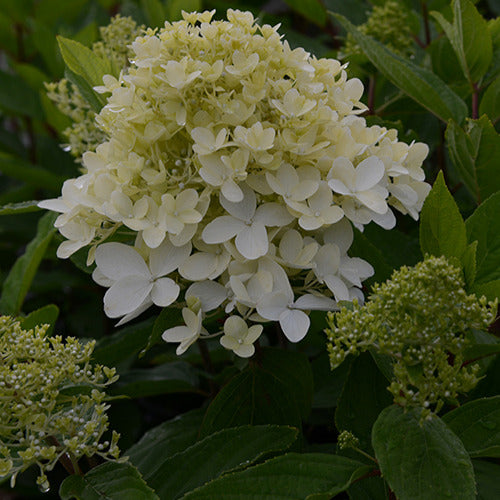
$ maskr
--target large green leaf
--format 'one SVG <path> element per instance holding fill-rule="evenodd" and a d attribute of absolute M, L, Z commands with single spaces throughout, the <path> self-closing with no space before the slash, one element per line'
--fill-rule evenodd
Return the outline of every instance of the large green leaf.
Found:
<path fill-rule="evenodd" d="M 417 408 L 405 412 L 403 408 L 393 405 L 382 411 L 373 428 L 372 443 L 382 473 L 399 500 L 437 500 L 455 498 L 463 500 L 475 499 L 475 484 L 473 468 L 468 454 L 459 438 L 451 431 L 441 419 L 434 417 L 421 423 L 421 410 Z"/>
<path fill-rule="evenodd" d="M 467 234 L 469 242 L 478 241 L 476 257 L 476 285 L 490 282 L 500 279 L 500 192 L 494 194 L 484 201 L 466 221 Z"/>
<path fill-rule="evenodd" d="M 145 483 L 137 469 L 130 464 L 122 463 L 106 463 L 92 469 L 84 476 L 73 475 L 66 478 L 62 483 L 59 490 L 59 494 L 62 500 L 69 500 L 73 499 L 82 500 L 159 500 L 159 498 L 153 490 Z"/>
<path fill-rule="evenodd" d="M 442 172 L 440 172 L 436 180 L 432 189 L 426 199 L 421 212 L 420 235 L 420 242 L 422 253 L 440 256 L 461 258 L 466 249 L 467 242 L 465 226 L 457 206 L 452 196 L 446 186 Z"/>
<path fill-rule="evenodd" d="M 157 492 L 163 500 L 167 500 L 179 498 L 184 494 L 216 478 L 225 473 L 241 466 L 246 467 L 267 453 L 281 451 L 288 448 L 295 440 L 298 433 L 297 429 L 284 426 L 264 425 L 260 426 L 246 426 L 223 430 L 209 436 L 182 452 L 164 459 L 160 459 L 154 468 L 144 474 L 145 479 Z"/>
<path fill-rule="evenodd" d="M 468 120 L 464 130 L 451 120 L 448 124 L 446 135 L 450 156 L 462 180 L 469 190 L 479 203 L 492 194 L 500 190 L 500 171 L 497 160 L 500 155 L 500 136 L 496 131 L 489 119 L 484 115 L 478 120 Z"/>
<path fill-rule="evenodd" d="M 452 23 L 448 22 L 444 16 L 438 12 L 432 12 L 433 17 L 437 20 L 445 32 L 456 54 L 465 77 L 472 83 L 476 83 L 484 76 L 490 65 L 492 58 L 492 40 L 486 21 L 479 13 L 473 4 L 470 0 L 454 0 L 452 6 L 454 19 Z"/>
<path fill-rule="evenodd" d="M 443 416 L 443 420 L 454 433 L 460 438 L 469 454 L 473 457 L 500 457 L 500 396 L 475 400 L 455 409 Z"/>
<path fill-rule="evenodd" d="M 121 375 L 119 381 L 112 386 L 111 392 L 116 395 L 125 395 L 131 397 L 147 397 L 161 394 L 185 392 L 201 392 L 198 388 L 198 377 L 195 372 L 193 366 L 183 361 L 176 361 L 166 363 L 150 369 L 139 369 L 131 370 Z"/>
<path fill-rule="evenodd" d="M 442 80 L 429 70 L 418 66 L 410 61 L 395 54 L 374 39 L 362 33 L 343 16 L 335 15 L 344 27 L 353 37 L 368 58 L 383 75 L 417 102 L 445 122 L 452 118 L 458 123 L 462 123 L 468 112 L 466 103 L 446 85 Z"/>
<path fill-rule="evenodd" d="M 498 500 L 500 497 L 500 482 L 498 479 L 500 476 L 500 465 L 494 463 L 475 459 L 473 463 L 477 484 L 478 495 L 477 496 L 477 500 Z"/>
<path fill-rule="evenodd" d="M 265 348 L 262 352 L 262 358 L 259 365 L 251 364 L 242 372 L 237 375 L 220 391 L 207 410 L 201 431 L 201 435 L 207 435 L 221 429 L 247 424 L 287 424 L 297 427 L 301 427 L 301 419 L 307 416 L 311 408 L 313 387 L 312 373 L 307 357 L 301 353 L 277 349 Z"/>
<path fill-rule="evenodd" d="M 255 425 L 264 424 L 286 424 L 296 427 L 301 427 L 300 413 L 293 392 L 274 374 L 267 372 L 253 365 L 234 377 L 230 381 L 218 394 L 207 409 L 200 434 L 205 436 L 222 429 L 247 424 Z"/>
<path fill-rule="evenodd" d="M 139 441 L 128 449 L 125 455 L 129 457 L 130 462 L 136 466 L 143 475 L 157 468 L 161 462 L 165 461 L 169 457 L 183 451 L 196 442 L 199 430 L 203 417 L 203 410 L 198 409 L 180 415 L 173 419 L 165 422 L 154 428 L 149 430 Z"/>
<path fill-rule="evenodd" d="M 184 500 L 212 500 L 216 499 L 233 500 L 261 500 L 265 499 L 296 500 L 328 500 L 339 493 L 346 490 L 352 482 L 370 471 L 371 467 L 347 458 L 330 454 L 310 453 L 304 454 L 291 453 L 269 460 L 264 463 L 239 472 L 228 474 L 186 495 Z"/>
<path fill-rule="evenodd" d="M 350 367 L 349 374 L 340 397 L 335 415 L 336 426 L 339 431 L 347 430 L 352 432 L 360 441 L 362 449 L 370 449 L 371 443 L 371 429 L 381 410 L 392 403 L 392 398 L 387 389 L 388 381 L 380 371 L 369 353 L 364 353 L 354 360 Z"/>
<path fill-rule="evenodd" d="M 6 314 L 17 315 L 20 311 L 26 295 L 35 276 L 37 270 L 45 254 L 49 244 L 55 232 L 54 223 L 57 214 L 47 213 L 39 220 L 36 236 L 28 245 L 24 254 L 18 258 L 4 282 L 0 302 L 0 310 L 2 314 Z"/>

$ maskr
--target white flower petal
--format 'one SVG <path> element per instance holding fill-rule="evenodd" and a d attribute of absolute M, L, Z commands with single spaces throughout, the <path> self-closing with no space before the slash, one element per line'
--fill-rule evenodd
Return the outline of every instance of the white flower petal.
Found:
<path fill-rule="evenodd" d="M 335 297 L 337 301 L 345 300 L 349 300 L 350 296 L 349 291 L 345 283 L 342 279 L 337 276 L 332 275 L 324 276 L 325 285 L 331 290 Z"/>
<path fill-rule="evenodd" d="M 239 202 L 232 202 L 228 200 L 221 194 L 220 198 L 220 202 L 227 212 L 234 217 L 243 221 L 250 221 L 255 214 L 256 206 L 256 197 L 255 192 L 244 183 L 241 183 L 240 187 L 243 193 L 243 199 Z"/>
<path fill-rule="evenodd" d="M 247 227 L 243 221 L 231 216 L 222 216 L 216 218 L 205 227 L 202 233 L 202 238 L 205 243 L 214 244 L 226 242 L 231 239 Z"/>
<path fill-rule="evenodd" d="M 120 326 L 128 322 L 137 317 L 150 307 L 153 303 L 150 298 L 149 295 L 140 306 L 130 313 L 124 316 L 115 326 Z"/>
<path fill-rule="evenodd" d="M 155 305 L 162 307 L 165 307 L 171 304 L 176 300 L 179 295 L 180 289 L 179 285 L 169 278 L 160 278 L 154 282 L 151 292 L 151 297 Z"/>
<path fill-rule="evenodd" d="M 172 328 L 165 330 L 162 335 L 162 339 L 167 342 L 182 342 L 183 340 L 191 338 L 193 334 L 192 330 L 185 326 L 177 326 Z"/>
<path fill-rule="evenodd" d="M 264 296 L 257 306 L 257 311 L 259 315 L 266 319 L 275 321 L 279 320 L 280 316 L 288 307 L 290 301 L 287 295 L 288 294 L 280 293 L 267 294 L 269 295 Z"/>
<path fill-rule="evenodd" d="M 283 205 L 273 202 L 259 206 L 257 209 L 254 218 L 254 222 L 260 222 L 266 226 L 277 226 L 282 227 L 288 224 L 294 220 L 294 218 Z"/>
<path fill-rule="evenodd" d="M 201 281 L 194 283 L 186 290 L 185 297 L 193 296 L 198 298 L 201 303 L 201 307 L 204 312 L 210 311 L 215 309 L 221 305 L 227 297 L 227 288 L 219 283 L 209 280 Z"/>
<path fill-rule="evenodd" d="M 165 240 L 158 248 L 152 250 L 150 254 L 149 263 L 152 275 L 157 278 L 168 274 L 174 271 L 184 263 L 189 256 L 192 247 L 190 243 L 180 246 L 174 246 L 169 240 Z"/>
<path fill-rule="evenodd" d="M 221 190 L 222 195 L 229 201 L 235 203 L 243 201 L 243 192 L 236 182 L 231 179 L 225 181 L 222 185 Z"/>
<path fill-rule="evenodd" d="M 385 166 L 381 159 L 375 156 L 367 158 L 358 164 L 356 168 L 356 187 L 357 191 L 363 191 L 368 190 L 379 182 L 383 177 L 385 173 Z"/>
<path fill-rule="evenodd" d="M 184 262 L 179 268 L 179 273 L 182 277 L 191 281 L 198 281 L 207 279 L 216 269 L 217 265 L 217 256 L 215 253 L 199 252 L 194 254 L 184 261 Z"/>
<path fill-rule="evenodd" d="M 235 242 L 236 247 L 241 254 L 246 258 L 252 260 L 256 259 L 267 254 L 269 242 L 268 241 L 268 237 L 266 229 L 264 225 L 260 223 L 255 223 L 250 226 L 245 226 L 237 236 Z"/>
<path fill-rule="evenodd" d="M 328 311 L 336 309 L 336 302 L 329 297 L 312 295 L 313 294 L 305 294 L 297 299 L 293 305 L 293 307 L 297 309 L 308 310 L 317 310 Z"/>
<path fill-rule="evenodd" d="M 113 242 L 111 243 L 105 243 L 97 247 L 95 254 L 96 263 L 102 274 L 112 280 L 117 281 L 127 276 L 133 275 L 146 276 L 150 277 L 150 272 L 143 258 L 133 247 L 120 243 Z"/>
<path fill-rule="evenodd" d="M 113 318 L 121 316 L 130 313 L 140 306 L 149 294 L 153 286 L 152 282 L 148 278 L 141 276 L 126 276 L 113 284 L 108 290 L 104 297 L 104 311 L 108 317 Z"/>
<path fill-rule="evenodd" d="M 371 190 L 363 191 L 356 193 L 356 198 L 362 203 L 370 209 L 379 214 L 385 214 L 387 210 L 387 204 L 384 198 L 378 192 Z"/>
<path fill-rule="evenodd" d="M 304 338 L 310 326 L 310 320 L 307 314 L 299 310 L 286 310 L 280 315 L 279 322 L 285 336 L 292 342 L 298 342 Z"/>

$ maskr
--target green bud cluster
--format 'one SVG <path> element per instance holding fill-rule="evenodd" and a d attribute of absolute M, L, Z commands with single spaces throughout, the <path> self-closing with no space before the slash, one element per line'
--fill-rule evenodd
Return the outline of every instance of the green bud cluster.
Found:
<path fill-rule="evenodd" d="M 340 365 L 348 354 L 355 355 L 369 349 L 391 357 L 393 362 L 394 378 L 388 389 L 393 394 L 395 403 L 404 406 L 416 406 L 424 408 L 424 414 L 429 415 L 432 410 L 438 412 L 445 401 L 455 402 L 458 393 L 468 392 L 478 381 L 479 364 L 475 363 L 465 363 L 464 352 L 470 341 L 472 329 L 485 330 L 494 318 L 496 304 L 466 293 L 461 270 L 451 264 L 443 257 L 429 257 L 413 267 L 404 267 L 394 272 L 390 280 L 382 284 L 376 284 L 366 305 L 362 307 L 355 301 L 352 308 L 329 314 L 327 320 L 329 327 L 326 331 L 329 340 L 328 349 L 332 369 Z"/>
<path fill-rule="evenodd" d="M 10 476 L 12 487 L 18 473 L 36 464 L 40 470 L 38 481 L 41 490 L 48 491 L 48 482 L 45 472 L 50 471 L 61 458 L 72 463 L 73 469 L 78 470 L 77 461 L 83 456 L 99 455 L 106 459 L 116 459 L 120 455 L 117 443 L 119 435 L 114 432 L 110 442 L 101 442 L 103 434 L 108 428 L 107 405 L 103 402 L 106 395 L 100 390 L 118 379 L 114 369 L 89 363 L 96 341 L 83 344 L 75 338 L 67 338 L 64 342 L 60 336 L 46 336 L 48 325 L 41 325 L 25 331 L 18 320 L 8 316 L 0 316 L 0 478 Z"/>
<path fill-rule="evenodd" d="M 95 125 L 95 111 L 82 96 L 77 86 L 64 78 L 58 81 L 45 84 L 48 97 L 64 115 L 68 116 L 73 123 L 62 132 L 69 142 L 63 145 L 64 149 L 68 151 L 79 160 L 85 151 L 95 151 L 96 147 L 106 140 L 106 134 Z M 92 44 L 92 51 L 101 58 L 108 59 L 118 72 L 128 65 L 128 59 L 133 54 L 129 46 L 143 30 L 143 26 L 138 26 L 132 18 L 118 15 L 111 19 L 110 24 L 100 28 L 100 40 Z"/>
<path fill-rule="evenodd" d="M 359 31 L 366 35 L 370 36 L 387 46 L 390 50 L 402 56 L 410 56 L 412 53 L 413 42 L 409 14 L 401 2 L 390 0 L 381 6 L 374 6 L 372 11 L 367 21 L 358 27 Z M 342 54 L 347 57 L 355 55 L 361 55 L 362 51 L 353 37 L 349 34 Z"/>
<path fill-rule="evenodd" d="M 358 448 L 360 443 L 359 444 L 359 440 L 352 432 L 344 430 L 339 434 L 338 439 L 338 445 L 340 450 L 352 448 Z"/>

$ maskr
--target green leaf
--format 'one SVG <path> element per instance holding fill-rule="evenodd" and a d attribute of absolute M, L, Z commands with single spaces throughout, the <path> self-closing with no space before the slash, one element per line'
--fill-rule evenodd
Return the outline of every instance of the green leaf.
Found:
<path fill-rule="evenodd" d="M 148 320 L 132 325 L 125 327 L 114 334 L 99 340 L 93 353 L 93 357 L 98 363 L 110 366 L 114 366 L 128 358 L 137 354 L 145 345 L 150 335 L 153 325 L 154 319 L 148 319 Z"/>
<path fill-rule="evenodd" d="M 497 500 L 500 496 L 500 483 L 498 479 L 500 476 L 500 466 L 498 464 L 476 459 L 472 461 L 474 468 L 478 491 L 477 500 Z"/>
<path fill-rule="evenodd" d="M 449 23 L 441 13 L 437 12 L 430 13 L 439 23 L 445 32 L 456 54 L 465 77 L 472 83 L 476 83 L 484 76 L 490 65 L 492 58 L 492 39 L 486 21 L 479 13 L 473 4 L 470 0 L 454 0 L 452 6 L 454 18 L 453 23 Z"/>
<path fill-rule="evenodd" d="M 290 453 L 269 460 L 262 464 L 247 469 L 241 472 L 230 473 L 184 496 L 184 500 L 212 500 L 216 499 L 233 500 L 261 500 L 265 499 L 296 500 L 327 500 L 347 489 L 353 481 L 370 471 L 371 467 L 347 458 L 330 454 L 312 453 L 302 454 Z"/>
<path fill-rule="evenodd" d="M 469 242 L 477 240 L 478 242 L 476 258 L 476 275 L 475 286 L 500 279 L 500 220 L 498 216 L 500 212 L 500 192 L 491 196 L 480 205 L 466 221 L 467 234 Z"/>
<path fill-rule="evenodd" d="M 467 290 L 471 288 L 474 282 L 476 274 L 476 263 L 477 245 L 477 241 L 474 241 L 467 246 L 462 258 L 463 267 L 466 285 L 467 285 Z"/>
<path fill-rule="evenodd" d="M 102 105 L 105 101 L 104 97 L 93 90 L 93 86 L 99 86 L 103 85 L 103 76 L 107 74 L 118 76 L 113 70 L 111 62 L 96 55 L 94 52 L 77 41 L 58 36 L 57 39 L 62 56 L 67 67 L 70 72 L 70 80 L 78 86 L 85 98 L 93 97 L 91 104 L 95 107 L 95 99 Z M 82 85 L 84 81 L 87 85 Z"/>
<path fill-rule="evenodd" d="M 265 454 L 285 450 L 295 441 L 298 433 L 297 429 L 283 426 L 263 425 L 261 426 L 246 426 L 223 430 L 209 436 L 182 452 L 165 459 L 159 460 L 155 467 L 143 475 L 145 479 L 157 492 L 163 500 L 180 498 L 186 493 L 216 478 L 225 473 L 241 466 L 245 467 L 253 463 Z"/>
<path fill-rule="evenodd" d="M 162 309 L 159 315 L 156 319 L 144 349 L 140 352 L 139 357 L 143 357 L 150 348 L 161 341 L 161 336 L 166 329 L 183 324 L 182 314 L 180 309 L 171 307 L 167 307 Z"/>
<path fill-rule="evenodd" d="M 311 367 L 307 356 L 303 353 L 271 348 L 262 348 L 260 364 L 250 364 L 245 370 L 234 377 L 222 389 L 209 406 L 206 413 L 200 434 L 205 436 L 221 429 L 248 424 L 254 425 L 263 424 L 285 424 L 300 428 L 302 419 L 308 418 L 312 403 L 313 379 Z"/>
<path fill-rule="evenodd" d="M 422 253 L 437 256 L 454 257 L 461 259 L 463 254 L 466 249 L 467 242 L 465 226 L 457 206 L 452 196 L 446 186 L 442 172 L 440 172 L 436 180 L 432 189 L 426 199 L 421 212 L 420 233 L 420 242 Z"/>
<path fill-rule="evenodd" d="M 167 20 L 171 22 L 176 21 L 182 19 L 182 10 L 189 12 L 202 11 L 202 0 L 171 0 L 166 4 L 167 14 Z"/>
<path fill-rule="evenodd" d="M 120 375 L 120 379 L 111 387 L 110 392 L 115 395 L 125 395 L 131 397 L 147 397 L 162 394 L 186 392 L 200 392 L 198 388 L 198 376 L 195 374 L 194 369 L 191 365 L 183 361 L 175 361 L 160 365 L 156 367 L 148 369 L 138 369 L 132 370 Z"/>
<path fill-rule="evenodd" d="M 467 120 L 465 130 L 452 121 L 449 122 L 446 132 L 446 137 L 451 158 L 462 180 L 470 192 L 477 200 L 478 204 L 492 194 L 500 190 L 500 174 L 496 160 L 500 154 L 500 137 L 487 116 L 483 115 L 479 120 Z"/>
<path fill-rule="evenodd" d="M 34 329 L 37 325 L 47 324 L 51 326 L 47 331 L 47 335 L 51 335 L 54 328 L 55 323 L 59 315 L 59 309 L 55 304 L 50 304 L 43 307 L 32 312 L 21 320 L 21 327 L 26 330 Z"/>
<path fill-rule="evenodd" d="M 480 284 L 475 284 L 472 291 L 479 297 L 483 295 L 487 297 L 487 299 L 492 301 L 496 299 L 500 299 L 500 278 L 495 280 Z"/>
<path fill-rule="evenodd" d="M 107 74 L 112 74 L 112 65 L 108 59 L 104 59 L 96 55 L 92 50 L 78 42 L 58 35 L 57 39 L 63 59 L 66 65 L 71 71 L 85 79 L 90 85 L 94 86 L 103 84 L 102 77 Z"/>
<path fill-rule="evenodd" d="M 197 409 L 180 415 L 173 419 L 165 422 L 145 433 L 143 437 L 135 444 L 128 449 L 125 455 L 129 457 L 129 461 L 136 466 L 143 475 L 156 468 L 161 461 L 165 461 L 169 457 L 183 451 L 196 442 L 203 417 L 204 410 Z"/>
<path fill-rule="evenodd" d="M 55 232 L 54 223 L 57 214 L 47 213 L 39 221 L 36 236 L 27 246 L 24 254 L 18 258 L 4 282 L 0 302 L 0 311 L 4 314 L 17 315 L 20 311 L 26 295 L 35 276 L 37 270 L 45 254 L 49 244 Z"/>
<path fill-rule="evenodd" d="M 464 101 L 447 86 L 442 80 L 429 70 L 422 68 L 407 60 L 393 53 L 383 45 L 372 38 L 363 34 L 343 16 L 334 15 L 354 38 L 368 58 L 380 72 L 394 84 L 421 105 L 442 120 L 447 121 L 452 118 L 458 123 L 462 123 L 468 112 L 467 106 Z"/>
<path fill-rule="evenodd" d="M 387 390 L 388 382 L 375 363 L 369 353 L 364 353 L 355 359 L 350 367 L 349 374 L 338 402 L 335 418 L 336 427 L 340 431 L 349 430 L 360 440 L 361 449 L 369 450 L 371 446 L 371 429 L 381 410 L 392 403 L 392 397 Z"/>
<path fill-rule="evenodd" d="M 403 408 L 393 405 L 382 411 L 373 428 L 372 442 L 381 472 L 398 499 L 403 500 L 437 500 L 453 498 L 464 500 L 475 499 L 475 485 L 473 469 L 470 459 L 460 439 L 437 416 L 420 424 L 421 409 L 412 409 L 405 412 Z"/>
<path fill-rule="evenodd" d="M 327 19 L 327 15 L 324 7 L 322 3 L 318 0 L 310 0 L 306 2 L 302 0 L 285 0 L 286 4 L 288 4 L 292 9 L 300 14 L 313 23 L 321 27 L 325 26 Z"/>
<path fill-rule="evenodd" d="M 101 465 L 92 469 L 84 476 L 73 475 L 66 478 L 62 483 L 59 490 L 59 494 L 62 500 L 69 500 L 73 499 L 84 500 L 159 500 L 159 498 L 153 490 L 145 483 L 137 469 L 130 464 L 109 462 Z"/>
<path fill-rule="evenodd" d="M 200 433 L 203 437 L 222 429 L 248 424 L 252 425 L 267 424 L 282 424 L 300 428 L 301 424 L 300 414 L 294 394 L 276 374 L 267 372 L 255 365 L 251 365 L 245 370 L 232 378 L 228 384 L 224 386 L 209 406 L 205 415 Z"/>
<path fill-rule="evenodd" d="M 497 76 L 493 82 L 487 87 L 481 99 L 479 109 L 479 114 L 481 115 L 486 114 L 494 124 L 500 119 L 500 76 Z"/>
<path fill-rule="evenodd" d="M 12 155 L 0 152 L 0 171 L 3 175 L 25 182 L 26 184 L 56 192 L 59 192 L 64 181 L 65 177 L 57 175 L 39 166 L 36 166 Z"/>
<path fill-rule="evenodd" d="M 461 440 L 465 448 L 471 457 L 500 457 L 500 396 L 478 399 L 465 404 L 444 415 L 442 419 L 448 426 Z"/>
<path fill-rule="evenodd" d="M 9 215 L 34 212 L 42 210 L 42 209 L 38 207 L 39 200 L 35 200 L 33 201 L 27 201 L 16 203 L 12 203 L 4 205 L 0 207 L 0 215 Z"/>
<path fill-rule="evenodd" d="M 476 360 L 480 358 L 489 356 L 494 355 L 500 353 L 500 343 L 491 343 L 489 344 L 477 344 L 470 347 L 465 350 L 464 355 L 465 359 L 468 361 Z"/>
<path fill-rule="evenodd" d="M 350 363 L 347 359 L 337 368 L 333 370 L 330 368 L 330 364 L 327 352 L 325 351 L 315 359 L 311 361 L 311 367 L 314 379 L 314 383 L 313 408 L 332 408 L 336 406 L 349 372 Z"/>
<path fill-rule="evenodd" d="M 67 67 L 64 72 L 65 78 L 76 86 L 79 90 L 82 96 L 92 108 L 94 112 L 99 113 L 103 106 L 105 105 L 106 101 L 102 94 L 98 94 L 93 90 L 93 86 L 86 81 L 85 78 L 73 72 Z"/>

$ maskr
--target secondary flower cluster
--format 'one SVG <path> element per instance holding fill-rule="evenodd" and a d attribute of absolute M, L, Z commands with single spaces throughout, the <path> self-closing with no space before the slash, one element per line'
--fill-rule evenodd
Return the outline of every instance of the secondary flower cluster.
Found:
<path fill-rule="evenodd" d="M 310 323 L 305 310 L 334 308 L 336 301 L 362 299 L 361 282 L 374 272 L 368 263 L 347 253 L 353 239 L 352 224 L 361 229 L 372 221 L 389 230 L 396 224 L 392 207 L 416 219 L 430 187 L 425 182 L 421 166 L 429 148 L 420 142 L 409 145 L 397 141 L 397 131 L 367 124 L 359 115 L 366 107 L 359 102 L 364 88 L 358 79 L 348 79 L 344 67 L 336 60 L 315 58 L 300 48 L 292 50 L 273 27 L 255 25 L 252 13 L 227 10 L 228 21 L 212 21 L 213 12 L 183 14 L 184 20 L 147 32 L 133 42 L 131 66 L 116 79 L 108 75 L 97 91 L 111 94 L 96 120 L 109 139 L 83 157 L 84 175 L 65 182 L 61 198 L 42 202 L 39 206 L 62 213 L 55 224 L 66 239 L 58 248 L 58 256 L 65 259 L 84 246 L 90 246 L 88 263 L 96 262 L 95 281 L 109 288 L 104 299 L 107 316 L 128 321 L 153 304 L 166 308 L 183 294 L 187 305 L 182 312 L 186 325 L 165 331 L 164 340 L 179 343 L 178 354 L 206 332 L 202 325 L 204 314 L 222 306 L 231 316 L 226 323 L 221 343 L 241 356 L 250 356 L 261 328 L 248 327 L 246 320 L 257 322 L 278 321 L 285 335 L 294 343 L 305 337 Z M 103 242 L 115 233 L 131 243 Z"/>
<path fill-rule="evenodd" d="M 44 471 L 50 471 L 61 457 L 75 463 L 83 456 L 100 455 L 105 458 L 117 458 L 119 454 L 117 443 L 119 435 L 113 432 L 112 442 L 101 442 L 102 435 L 108 429 L 107 405 L 103 403 L 104 393 L 100 390 L 117 379 L 114 369 L 89 364 L 95 341 L 83 345 L 75 338 L 67 338 L 64 343 L 60 337 L 46 336 L 48 325 L 42 325 L 30 330 L 24 330 L 19 322 L 9 316 L 0 316 L 0 478 L 11 477 L 12 487 L 18 473 L 35 464 L 39 467 L 40 473 L 37 481 L 42 491 L 48 490 L 48 481 Z M 89 390 L 89 394 L 81 394 L 74 389 L 83 385 Z"/>
<path fill-rule="evenodd" d="M 464 365 L 464 350 L 471 342 L 472 329 L 485 330 L 493 320 L 496 312 L 496 303 L 487 303 L 485 296 L 479 299 L 474 295 L 467 295 L 461 270 L 453 266 L 443 257 L 430 257 L 412 268 L 404 267 L 394 273 L 389 281 L 375 285 L 368 301 L 362 308 L 355 301 L 352 309 L 344 308 L 339 312 L 327 314 L 329 327 L 326 331 L 329 341 L 328 348 L 332 370 L 340 365 L 348 354 L 355 354 L 372 349 L 393 359 L 394 379 L 389 388 L 396 402 L 402 406 L 422 406 L 427 415 L 432 407 L 437 413 L 445 401 L 454 401 L 459 393 L 467 392 L 474 387 L 478 380 L 479 364 L 473 363 Z"/>
<path fill-rule="evenodd" d="M 62 146 L 80 161 L 83 153 L 90 150 L 95 151 L 96 147 L 107 139 L 104 132 L 97 127 L 95 123 L 96 114 L 93 108 L 84 98 L 76 85 L 64 78 L 56 82 L 46 83 L 47 96 L 63 114 L 70 118 L 73 123 L 62 132 L 69 142 Z M 127 65 L 131 53 L 129 45 L 139 34 L 144 27 L 138 26 L 132 18 L 118 15 L 112 18 L 108 26 L 100 27 L 100 40 L 92 44 L 92 51 L 101 58 L 109 59 L 117 71 Z"/>

